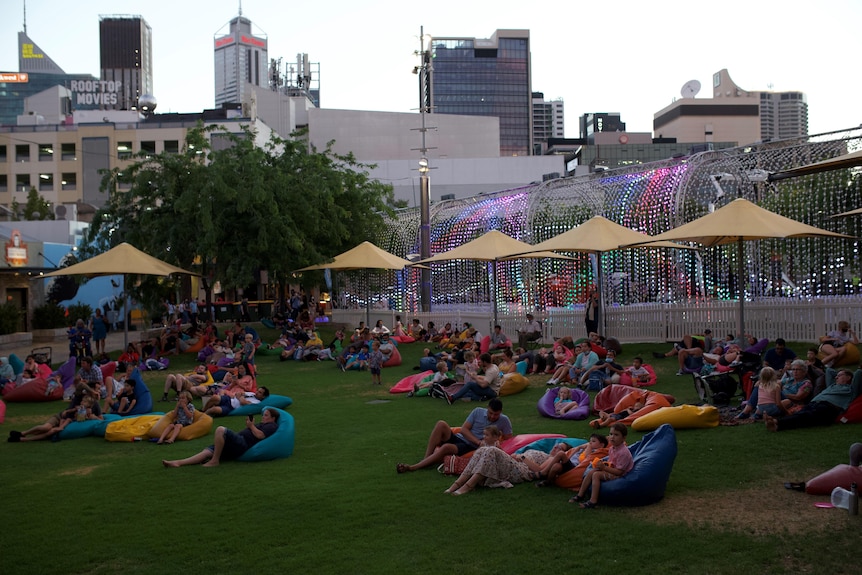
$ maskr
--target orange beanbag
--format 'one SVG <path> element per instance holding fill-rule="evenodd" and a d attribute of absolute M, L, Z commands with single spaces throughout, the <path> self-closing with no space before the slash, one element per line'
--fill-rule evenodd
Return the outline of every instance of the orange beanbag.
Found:
<path fill-rule="evenodd" d="M 558 487 L 575 490 L 579 489 L 583 481 L 583 477 L 587 469 L 595 457 L 602 458 L 608 456 L 608 448 L 601 448 L 592 452 L 591 457 L 583 459 L 575 468 L 570 470 L 563 474 L 556 477 L 553 483 Z M 569 451 L 570 457 L 573 449 Z"/>

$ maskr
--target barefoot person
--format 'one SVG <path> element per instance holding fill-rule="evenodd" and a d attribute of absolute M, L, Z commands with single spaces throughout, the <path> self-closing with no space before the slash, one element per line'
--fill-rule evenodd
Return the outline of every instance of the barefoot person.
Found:
<path fill-rule="evenodd" d="M 218 466 L 222 460 L 232 460 L 240 457 L 253 446 L 262 440 L 272 435 L 277 430 L 279 415 L 275 410 L 267 408 L 263 411 L 260 424 L 255 425 L 251 415 L 245 422 L 246 428 L 238 433 L 221 426 L 217 428 L 214 439 L 215 443 L 193 456 L 180 460 L 163 460 L 162 464 L 166 467 L 177 467 L 201 464 L 206 467 Z"/>
<path fill-rule="evenodd" d="M 437 465 L 442 462 L 447 455 L 463 455 L 477 449 L 482 442 L 485 429 L 493 424 L 501 431 L 503 440 L 512 437 L 512 427 L 509 418 L 502 414 L 503 404 L 499 399 L 495 398 L 490 401 L 487 408 L 476 407 L 470 414 L 462 426 L 459 433 L 454 433 L 448 423 L 444 421 L 438 421 L 431 433 L 423 460 L 413 465 L 398 463 L 396 469 L 398 473 L 403 473 Z"/>

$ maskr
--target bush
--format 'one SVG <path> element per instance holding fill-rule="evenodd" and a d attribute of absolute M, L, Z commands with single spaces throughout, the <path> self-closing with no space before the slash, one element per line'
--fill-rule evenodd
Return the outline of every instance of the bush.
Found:
<path fill-rule="evenodd" d="M 4 335 L 14 333 L 19 330 L 20 320 L 22 316 L 22 311 L 17 303 L 7 302 L 0 306 L 0 335 Z"/>
<path fill-rule="evenodd" d="M 49 303 L 38 307 L 33 310 L 33 329 L 53 329 L 67 327 L 67 319 L 65 315 L 65 309 L 57 304 Z"/>
<path fill-rule="evenodd" d="M 66 323 L 69 325 L 73 325 L 78 319 L 82 319 L 87 325 L 90 319 L 93 314 L 93 310 L 89 305 L 81 303 L 76 303 L 68 307 L 68 319 Z"/>

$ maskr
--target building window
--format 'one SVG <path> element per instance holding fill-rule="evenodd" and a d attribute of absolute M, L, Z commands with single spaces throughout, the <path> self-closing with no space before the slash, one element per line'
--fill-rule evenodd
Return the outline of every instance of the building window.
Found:
<path fill-rule="evenodd" d="M 76 160 L 76 156 L 75 143 L 61 143 L 61 159 L 64 161 L 72 161 Z"/>
<path fill-rule="evenodd" d="M 63 173 L 61 181 L 61 189 L 65 191 L 70 190 L 76 190 L 76 172 L 71 172 L 69 173 Z"/>
<path fill-rule="evenodd" d="M 176 139 L 171 141 L 164 141 L 164 149 L 165 153 L 174 154 L 179 153 L 179 143 Z"/>
<path fill-rule="evenodd" d="M 15 191 L 26 193 L 28 193 L 30 189 L 30 174 L 16 174 L 16 186 Z"/>
<path fill-rule="evenodd" d="M 53 174 L 49 173 L 40 173 L 39 176 L 39 191 L 53 191 L 54 187 Z"/>
<path fill-rule="evenodd" d="M 6 174 L 0 174 L 0 192 L 7 192 L 8 190 L 8 178 Z"/>
<path fill-rule="evenodd" d="M 16 145 L 16 162 L 30 162 L 30 147 L 28 143 L 23 145 Z"/>
<path fill-rule="evenodd" d="M 117 158 L 122 160 L 125 159 L 130 159 L 132 155 L 132 142 L 127 141 L 125 142 L 118 142 L 117 147 Z"/>
<path fill-rule="evenodd" d="M 3 146 L 0 146 L 0 162 L 6 163 L 7 159 L 7 149 L 5 145 L 1 145 Z"/>
<path fill-rule="evenodd" d="M 155 141 L 141 141 L 141 152 L 145 153 L 149 157 L 156 155 L 156 148 Z"/>
<path fill-rule="evenodd" d="M 49 161 L 53 160 L 54 149 L 53 148 L 53 144 L 39 144 L 39 161 Z"/>

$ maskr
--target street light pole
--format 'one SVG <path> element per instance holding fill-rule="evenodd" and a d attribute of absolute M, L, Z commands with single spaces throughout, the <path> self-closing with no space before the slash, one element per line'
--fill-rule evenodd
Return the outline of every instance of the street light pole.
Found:
<path fill-rule="evenodd" d="M 426 133 L 426 115 L 430 110 L 431 61 L 430 40 L 426 45 L 426 38 L 424 34 L 424 27 L 420 27 L 420 48 L 419 55 L 422 61 L 417 68 L 420 87 L 419 91 L 420 103 L 419 109 L 421 120 L 421 141 L 419 166 L 420 192 L 420 225 L 419 234 L 421 259 L 426 259 L 431 256 L 430 223 L 430 190 L 429 163 L 427 158 Z M 422 268 L 421 273 L 421 308 L 423 312 L 431 312 L 431 270 Z"/>

